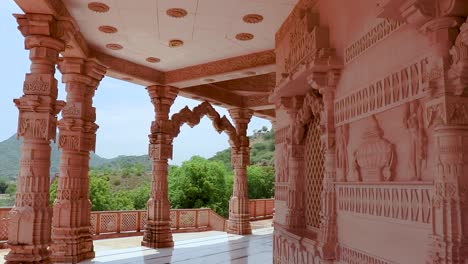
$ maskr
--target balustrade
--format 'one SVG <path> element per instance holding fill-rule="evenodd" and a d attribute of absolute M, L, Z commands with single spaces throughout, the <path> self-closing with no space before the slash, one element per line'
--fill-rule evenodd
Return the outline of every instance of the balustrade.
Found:
<path fill-rule="evenodd" d="M 91 212 L 91 233 L 94 239 L 100 239 L 114 237 L 122 237 L 139 235 L 143 235 L 144 227 L 146 223 L 146 210 L 132 210 L 130 211 L 95 211 Z M 227 226 L 226 219 L 212 211 L 209 207 L 200 209 L 171 209 L 170 215 L 172 232 L 176 233 L 181 232 L 198 232 L 210 230 L 225 231 Z M 274 199 L 254 199 L 249 201 L 250 217 L 250 221 L 272 218 L 274 210 Z M 0 245 L 8 239 L 8 214 L 11 208 L 0 208 Z"/>

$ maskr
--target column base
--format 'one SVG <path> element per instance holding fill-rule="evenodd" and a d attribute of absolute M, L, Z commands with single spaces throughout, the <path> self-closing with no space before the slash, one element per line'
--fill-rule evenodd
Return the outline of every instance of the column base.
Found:
<path fill-rule="evenodd" d="M 6 264 L 47 264 L 52 263 L 50 259 L 50 252 L 47 248 L 47 245 L 40 246 L 36 245 L 35 246 L 27 245 L 21 246 L 23 245 L 14 245 L 8 244 L 9 249 L 10 247 L 10 252 L 5 256 Z"/>
<path fill-rule="evenodd" d="M 228 220 L 228 222 L 227 233 L 231 234 L 244 235 L 248 235 L 252 234 L 251 226 L 249 221 L 241 220 Z"/>
<path fill-rule="evenodd" d="M 54 228 L 52 236 L 52 244 L 50 248 L 52 253 L 50 258 L 53 262 L 62 263 L 76 263 L 87 259 L 91 259 L 95 257 L 93 242 L 89 227 L 84 227 L 80 228 L 72 228 L 74 229 L 66 228 Z"/>
<path fill-rule="evenodd" d="M 174 245 L 172 234 L 169 222 L 159 222 L 149 221 L 145 228 L 143 240 L 141 243 L 141 246 L 152 248 L 162 248 L 173 247 Z"/>
<path fill-rule="evenodd" d="M 231 234 L 244 235 L 248 235 L 252 233 L 251 228 L 250 222 L 249 205 L 249 200 L 246 198 L 241 198 L 234 196 L 232 196 L 229 203 L 229 217 L 227 225 L 227 232 Z"/>

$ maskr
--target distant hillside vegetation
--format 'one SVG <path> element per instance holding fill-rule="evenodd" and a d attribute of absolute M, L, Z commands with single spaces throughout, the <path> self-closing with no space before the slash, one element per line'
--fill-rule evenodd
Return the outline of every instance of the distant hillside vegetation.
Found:
<path fill-rule="evenodd" d="M 250 161 L 251 165 L 268 166 L 274 166 L 274 152 L 275 148 L 274 139 L 274 129 L 268 130 L 267 126 L 259 130 L 254 130 L 254 134 L 250 138 L 251 153 L 250 157 Z M 222 151 L 218 152 L 211 158 L 208 160 L 215 161 L 219 161 L 223 163 L 228 170 L 232 170 L 231 163 L 231 149 L 229 148 Z"/>
<path fill-rule="evenodd" d="M 127 177 L 133 173 L 140 174 L 142 181 L 148 177 L 147 172 L 151 171 L 151 163 L 148 159 L 148 155 L 134 156 L 120 156 L 110 159 L 103 158 L 91 152 L 90 165 L 95 172 L 100 171 L 107 171 L 120 172 L 116 175 L 109 179 L 110 183 L 123 188 L 130 187 L 133 185 Z M 254 130 L 254 135 L 250 136 L 251 142 L 251 165 L 273 166 L 274 162 L 274 131 L 264 127 L 259 130 Z M 15 181 L 19 170 L 20 148 L 22 140 L 17 140 L 15 134 L 12 137 L 0 143 L 0 179 L 8 181 Z M 56 143 L 51 144 L 52 149 L 51 162 L 51 177 L 59 172 L 60 152 Z M 210 160 L 222 162 L 227 170 L 232 170 L 230 162 L 230 147 L 215 154 Z M 136 172 L 128 171 L 130 168 L 134 168 L 134 164 L 138 164 Z"/>

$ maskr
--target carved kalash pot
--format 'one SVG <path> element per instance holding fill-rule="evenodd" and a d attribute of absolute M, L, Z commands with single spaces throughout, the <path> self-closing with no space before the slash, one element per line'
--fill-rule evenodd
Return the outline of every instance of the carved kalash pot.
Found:
<path fill-rule="evenodd" d="M 365 182 L 372 182 L 387 181 L 391 180 L 391 170 L 393 158 L 393 145 L 382 137 L 382 132 L 379 126 L 376 118 L 372 115 L 370 122 L 362 136 L 363 142 L 354 152 L 354 156 L 358 171 L 360 178 Z"/>

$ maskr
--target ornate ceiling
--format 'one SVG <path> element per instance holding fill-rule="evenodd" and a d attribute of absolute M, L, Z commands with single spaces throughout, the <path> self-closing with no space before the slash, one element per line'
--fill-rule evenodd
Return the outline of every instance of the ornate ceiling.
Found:
<path fill-rule="evenodd" d="M 72 21 L 79 32 L 67 46 L 64 56 L 75 56 L 79 54 L 91 55 L 107 66 L 109 76 L 144 85 L 157 84 L 166 84 L 184 88 L 182 94 L 195 99 L 200 98 L 227 107 L 255 105 L 256 111 L 266 111 L 268 107 L 258 106 L 258 102 L 269 103 L 266 99 L 268 92 L 275 84 L 271 74 L 275 69 L 275 34 L 298 0 L 140 0 L 136 1 L 120 0 L 36 0 L 33 5 L 29 0 L 15 0 L 24 12 L 52 13 L 61 17 L 67 17 Z M 215 96 L 223 93 L 230 96 Z M 228 101 L 233 98 L 233 102 Z"/>

